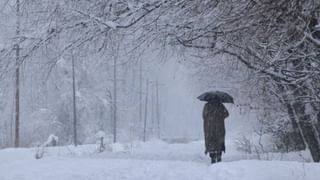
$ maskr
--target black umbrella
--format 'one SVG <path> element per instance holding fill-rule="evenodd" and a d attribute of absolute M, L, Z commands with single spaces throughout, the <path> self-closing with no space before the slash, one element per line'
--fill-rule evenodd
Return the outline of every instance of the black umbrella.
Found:
<path fill-rule="evenodd" d="M 199 100 L 204 101 L 218 101 L 222 103 L 234 103 L 233 97 L 227 93 L 226 92 L 216 91 L 208 91 L 210 92 L 206 92 L 202 94 L 198 97 Z"/>

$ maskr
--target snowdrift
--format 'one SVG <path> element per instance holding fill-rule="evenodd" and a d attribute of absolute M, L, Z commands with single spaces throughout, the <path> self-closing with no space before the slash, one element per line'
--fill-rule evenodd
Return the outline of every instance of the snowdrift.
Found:
<path fill-rule="evenodd" d="M 31 148 L 25 149 L 21 148 L 17 149 L 8 149 L 0 150 L 0 180 L 161 180 L 243 180 L 319 180 L 317 175 L 320 170 L 320 164 L 300 162 L 294 160 L 290 161 L 281 161 L 277 160 L 271 161 L 253 159 L 249 160 L 238 160 L 244 157 L 242 154 L 237 157 L 236 151 L 231 151 L 225 155 L 224 162 L 212 165 L 209 164 L 209 159 L 203 155 L 203 146 L 202 142 L 195 142 L 187 144 L 170 144 L 160 141 L 154 141 L 146 143 L 138 142 L 126 144 L 116 144 L 110 145 L 108 151 L 102 153 L 98 153 L 96 145 L 85 145 L 77 147 L 68 146 L 49 148 L 47 149 L 43 158 L 39 160 L 34 159 L 34 154 L 37 149 Z"/>

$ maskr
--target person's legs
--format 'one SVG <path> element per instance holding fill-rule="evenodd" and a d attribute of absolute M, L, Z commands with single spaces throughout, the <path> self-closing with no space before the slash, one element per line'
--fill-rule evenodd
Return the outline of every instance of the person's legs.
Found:
<path fill-rule="evenodd" d="M 216 156 L 217 160 L 217 162 L 221 162 L 222 158 L 222 152 L 220 151 L 221 152 L 217 152 Z"/>
<path fill-rule="evenodd" d="M 217 153 L 213 152 L 211 154 L 210 152 L 211 164 L 217 163 L 216 162 L 216 154 Z"/>

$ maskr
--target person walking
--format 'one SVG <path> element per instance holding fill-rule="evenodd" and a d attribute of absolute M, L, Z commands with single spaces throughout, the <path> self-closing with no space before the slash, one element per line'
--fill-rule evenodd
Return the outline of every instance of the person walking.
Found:
<path fill-rule="evenodd" d="M 209 154 L 211 161 L 212 164 L 217 162 L 221 162 L 222 158 L 222 152 L 225 152 L 226 148 L 225 147 L 225 120 L 229 115 L 228 111 L 227 110 L 223 104 L 217 99 L 212 99 L 206 103 L 203 110 L 204 129 L 205 145 L 205 154 Z"/>

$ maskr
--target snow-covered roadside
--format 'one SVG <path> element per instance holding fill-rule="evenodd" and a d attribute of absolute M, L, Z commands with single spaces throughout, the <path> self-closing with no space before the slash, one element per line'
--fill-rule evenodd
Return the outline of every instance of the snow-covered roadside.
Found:
<path fill-rule="evenodd" d="M 125 144 L 112 144 L 108 152 L 97 153 L 97 145 L 85 145 L 77 147 L 60 147 L 48 148 L 43 158 L 39 160 L 34 159 L 35 149 L 8 149 L 0 150 L 0 180 L 101 180 L 124 180 L 128 179 L 135 180 L 149 180 L 159 179 L 174 180 L 185 179 L 195 180 L 200 179 L 207 180 L 211 179 L 220 180 L 258 180 L 289 180 L 293 179 L 300 180 L 318 180 L 317 172 L 320 172 L 320 164 L 289 161 L 237 160 L 240 159 L 252 159 L 255 157 L 240 155 L 231 145 L 224 158 L 224 162 L 218 164 L 210 165 L 209 160 L 203 153 L 203 142 L 194 142 L 187 144 L 170 144 L 160 141 L 154 141 L 146 143 L 137 142 Z M 288 155 L 289 160 L 294 160 L 300 156 Z"/>
<path fill-rule="evenodd" d="M 169 144 L 163 141 L 153 140 L 145 143 L 138 141 L 127 143 L 119 143 L 108 145 L 106 147 L 106 151 L 102 153 L 98 153 L 98 145 L 90 144 L 92 145 L 82 145 L 75 147 L 71 145 L 69 146 L 54 147 L 46 148 L 45 151 L 44 158 L 53 157 L 76 157 L 99 158 L 135 159 L 152 160 L 166 160 L 191 161 L 209 163 L 209 158 L 204 153 L 204 141 L 196 141 L 185 144 L 181 144 L 177 143 L 173 144 Z M 223 161 L 226 162 L 241 160 L 251 160 L 255 159 L 260 160 L 280 160 L 289 161 L 310 162 L 311 158 L 308 152 L 290 153 L 286 153 L 248 154 L 237 151 L 234 142 L 226 140 L 227 147 L 226 154 L 223 154 Z M 12 161 L 14 159 L 20 160 L 29 159 L 33 159 L 36 152 L 36 148 L 20 148 L 18 149 L 5 149 L 0 151 L 0 162 Z M 13 154 L 15 157 L 11 157 Z"/>
<path fill-rule="evenodd" d="M 179 161 L 159 160 L 146 160 L 124 159 L 102 159 L 80 158 L 48 158 L 40 160 L 16 161 L 4 164 L 0 164 L 1 171 L 0 176 L 0 180 L 91 180 L 151 180 L 180 180 L 207 180 L 211 179 L 220 180 L 258 180 L 313 180 L 317 180 L 320 169 L 319 164 L 309 163 L 288 162 L 278 161 L 266 161 L 250 160 L 230 162 L 225 162 L 209 166 L 203 163 Z"/>

